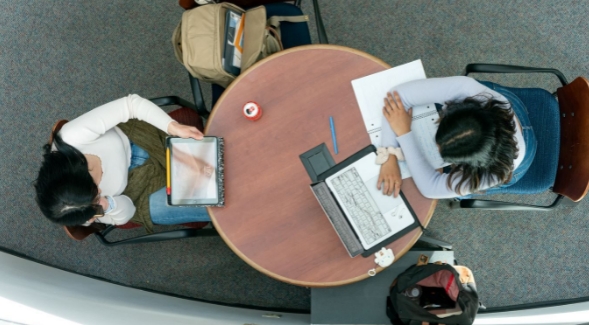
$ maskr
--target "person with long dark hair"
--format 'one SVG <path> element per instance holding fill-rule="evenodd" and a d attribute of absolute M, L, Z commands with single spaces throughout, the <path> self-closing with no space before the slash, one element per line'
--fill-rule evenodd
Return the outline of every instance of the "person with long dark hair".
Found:
<path fill-rule="evenodd" d="M 50 220 L 61 225 L 70 226 L 97 223 L 120 225 L 132 220 L 145 226 L 149 233 L 153 224 L 172 224 L 210 220 L 206 209 L 198 207 L 186 208 L 170 207 L 166 205 L 165 191 L 161 191 L 165 183 L 165 138 L 168 134 L 185 138 L 202 139 L 203 135 L 196 127 L 180 124 L 153 103 L 136 95 L 129 95 L 96 108 L 67 123 L 53 133 L 52 143 L 44 146 L 43 160 L 35 185 L 37 202 L 43 214 Z"/>
<path fill-rule="evenodd" d="M 397 156 L 404 158 L 415 183 L 422 194 L 429 198 L 451 198 L 483 193 L 492 194 L 494 189 L 512 185 L 524 175 L 532 162 L 536 149 L 536 141 L 527 116 L 526 108 L 520 100 L 507 89 L 492 83 L 483 84 L 471 78 L 458 76 L 454 77 L 425 79 L 409 82 L 395 87 L 384 99 L 382 131 L 382 146 L 391 149 L 382 151 L 389 157 L 382 165 L 377 187 L 385 193 L 398 195 L 402 181 Z M 437 170 L 429 163 L 420 149 L 416 135 L 411 131 L 412 113 L 411 107 L 434 103 L 442 106 L 435 141 L 444 161 L 451 164 L 447 173 Z M 400 146 L 402 155 L 387 154 L 390 152 L 395 153 Z"/>

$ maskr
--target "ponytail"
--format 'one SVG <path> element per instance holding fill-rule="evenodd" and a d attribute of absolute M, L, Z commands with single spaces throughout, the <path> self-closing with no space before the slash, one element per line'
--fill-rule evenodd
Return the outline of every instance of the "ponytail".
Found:
<path fill-rule="evenodd" d="M 98 194 L 98 188 L 88 170 L 88 164 L 86 158 L 79 150 L 68 144 L 58 135 L 58 131 L 53 132 L 53 141 L 56 151 L 52 151 L 52 144 L 46 144 L 43 148 L 43 161 L 37 179 L 34 184 L 36 192 L 36 200 L 42 213 L 53 222 L 63 225 L 79 225 L 85 223 L 97 214 L 103 214 L 102 208 L 96 201 Z"/>

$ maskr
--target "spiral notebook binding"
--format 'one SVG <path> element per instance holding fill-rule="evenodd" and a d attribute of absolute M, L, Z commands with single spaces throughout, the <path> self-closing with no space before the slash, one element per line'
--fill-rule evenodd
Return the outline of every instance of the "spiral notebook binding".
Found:
<path fill-rule="evenodd" d="M 217 163 L 218 169 L 218 186 L 219 204 L 213 206 L 222 207 L 225 205 L 224 180 L 224 140 L 222 137 L 218 137 L 218 159 Z"/>

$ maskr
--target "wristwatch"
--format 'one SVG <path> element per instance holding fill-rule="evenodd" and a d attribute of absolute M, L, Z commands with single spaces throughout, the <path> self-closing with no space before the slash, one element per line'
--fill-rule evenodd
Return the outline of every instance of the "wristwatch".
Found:
<path fill-rule="evenodd" d="M 377 155 L 376 160 L 376 164 L 382 165 L 383 164 L 387 161 L 388 161 L 389 155 L 393 155 L 396 156 L 399 161 L 403 161 L 405 160 L 404 155 L 400 147 L 396 148 L 392 147 L 379 147 L 376 152 Z"/>
<path fill-rule="evenodd" d="M 107 196 L 103 196 L 107 199 L 109 206 L 108 204 L 108 208 L 103 212 L 106 214 L 110 212 L 111 211 L 116 208 L 116 205 L 115 200 L 111 197 L 113 196 L 105 195 Z"/>

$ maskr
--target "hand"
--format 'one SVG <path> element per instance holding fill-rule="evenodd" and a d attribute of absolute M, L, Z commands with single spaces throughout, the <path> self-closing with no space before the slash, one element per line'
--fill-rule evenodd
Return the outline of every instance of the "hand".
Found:
<path fill-rule="evenodd" d="M 171 121 L 168 126 L 168 134 L 173 136 L 177 136 L 183 138 L 192 138 L 196 140 L 200 140 L 203 138 L 203 134 L 195 127 L 181 124 L 176 121 Z"/>
<path fill-rule="evenodd" d="M 397 162 L 397 158 L 391 154 L 388 159 L 381 167 L 380 172 L 377 184 L 377 189 L 381 191 L 381 186 L 384 195 L 390 195 L 394 193 L 394 197 L 398 197 L 401 187 L 402 183 L 402 179 L 400 169 Z"/>
<path fill-rule="evenodd" d="M 179 163 L 177 167 L 186 167 L 188 171 L 197 174 L 197 176 L 203 175 L 210 178 L 215 171 L 215 168 L 204 160 L 198 157 L 188 153 L 177 147 L 174 151 L 175 160 Z"/>
<path fill-rule="evenodd" d="M 179 148 L 174 148 L 174 154 L 176 162 L 174 166 L 174 175 L 177 177 L 181 177 L 187 181 L 188 186 L 182 186 L 177 189 L 177 193 L 182 193 L 183 196 L 193 198 L 198 198 L 206 195 L 207 188 L 215 172 L 215 168 L 204 160 L 184 151 Z"/>
<path fill-rule="evenodd" d="M 109 207 L 109 203 L 105 196 L 100 196 L 97 203 L 102 207 L 103 211 L 106 211 Z M 95 216 L 88 220 L 87 223 L 89 224 L 93 223 L 100 217 L 105 216 L 103 215 L 95 215 Z M 99 190 L 99 196 L 100 194 L 100 188 Z"/>
<path fill-rule="evenodd" d="M 385 105 L 383 108 L 383 113 L 389 124 L 397 136 L 401 136 L 411 131 L 412 112 L 412 108 L 406 111 L 400 98 L 397 92 L 394 92 L 394 98 L 392 94 L 387 92 L 387 96 L 384 100 Z"/>
<path fill-rule="evenodd" d="M 99 200 L 99 204 L 102 206 L 103 210 L 104 211 L 108 210 L 109 206 L 109 203 L 105 196 L 101 196 Z"/>

